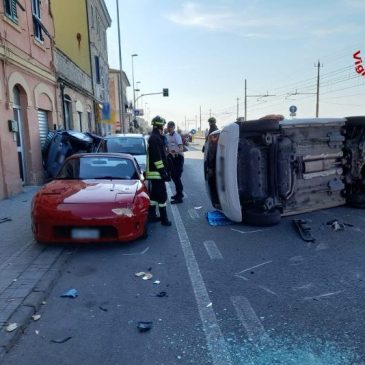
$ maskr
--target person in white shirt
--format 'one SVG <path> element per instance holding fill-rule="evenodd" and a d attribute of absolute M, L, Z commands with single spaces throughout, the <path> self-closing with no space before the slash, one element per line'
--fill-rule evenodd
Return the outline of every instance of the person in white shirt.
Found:
<path fill-rule="evenodd" d="M 167 158 L 169 163 L 171 178 L 175 184 L 176 194 L 171 197 L 171 204 L 177 204 L 183 202 L 183 185 L 181 181 L 181 178 L 183 170 L 184 161 L 183 148 L 183 144 L 182 139 L 180 134 L 175 131 L 175 123 L 171 120 L 167 125 L 167 132 L 166 136 L 168 144 L 168 154 Z"/>

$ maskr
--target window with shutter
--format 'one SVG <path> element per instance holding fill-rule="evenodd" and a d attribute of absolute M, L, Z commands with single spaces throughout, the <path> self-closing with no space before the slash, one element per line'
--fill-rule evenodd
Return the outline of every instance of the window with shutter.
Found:
<path fill-rule="evenodd" d="M 100 84 L 101 79 L 100 74 L 100 70 L 99 57 L 97 56 L 95 56 L 95 64 L 96 76 L 96 80 L 97 84 Z"/>
<path fill-rule="evenodd" d="M 42 34 L 42 29 L 40 19 L 41 19 L 40 6 L 40 0 L 32 0 L 33 21 L 34 35 L 35 39 L 42 42 L 44 40 Z"/>
<path fill-rule="evenodd" d="M 17 11 L 17 1 L 15 0 L 4 0 L 5 14 L 8 18 L 10 18 L 13 22 L 17 23 L 18 22 Z"/>

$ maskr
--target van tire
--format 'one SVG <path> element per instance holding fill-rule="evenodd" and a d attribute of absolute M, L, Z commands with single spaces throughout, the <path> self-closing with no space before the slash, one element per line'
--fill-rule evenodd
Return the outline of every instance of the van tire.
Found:
<path fill-rule="evenodd" d="M 262 211 L 251 209 L 253 210 L 246 210 L 243 214 L 243 223 L 253 226 L 273 226 L 279 224 L 281 220 L 281 215 L 279 210 L 277 209 L 273 209 L 269 211 Z"/>
<path fill-rule="evenodd" d="M 258 132 L 275 131 L 279 130 L 280 126 L 279 125 L 279 121 L 275 120 L 271 120 L 267 119 L 269 120 L 259 120 L 244 122 L 240 122 L 240 131 L 245 132 Z"/>

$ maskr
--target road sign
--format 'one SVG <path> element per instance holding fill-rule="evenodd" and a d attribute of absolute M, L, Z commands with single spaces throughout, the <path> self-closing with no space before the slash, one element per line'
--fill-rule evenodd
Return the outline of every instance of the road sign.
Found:
<path fill-rule="evenodd" d="M 291 107 L 290 105 L 289 111 L 292 113 L 296 113 L 297 109 L 297 107 L 293 105 Z"/>
<path fill-rule="evenodd" d="M 196 134 L 196 130 L 194 129 L 193 129 L 189 132 L 193 135 Z"/>
<path fill-rule="evenodd" d="M 135 116 L 143 116 L 144 114 L 144 109 L 135 109 Z"/>

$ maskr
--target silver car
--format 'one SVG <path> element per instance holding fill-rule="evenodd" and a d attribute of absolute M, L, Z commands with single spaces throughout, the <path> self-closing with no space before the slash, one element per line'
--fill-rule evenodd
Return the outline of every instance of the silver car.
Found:
<path fill-rule="evenodd" d="M 301 213 L 348 204 L 365 209 L 365 117 L 350 117 L 346 118 L 322 118 L 281 120 L 260 120 L 230 123 L 220 131 L 213 132 L 209 137 L 205 152 L 204 166 L 207 189 L 214 207 L 221 210 L 227 217 L 236 222 L 242 222 L 253 225 L 273 225 L 280 222 L 281 216 Z"/>
<path fill-rule="evenodd" d="M 104 137 L 105 141 L 103 150 L 106 152 L 117 153 L 125 153 L 134 156 L 139 165 L 141 170 L 144 171 L 146 170 L 146 166 L 147 146 L 146 141 L 144 135 L 140 134 L 115 134 Z"/>

